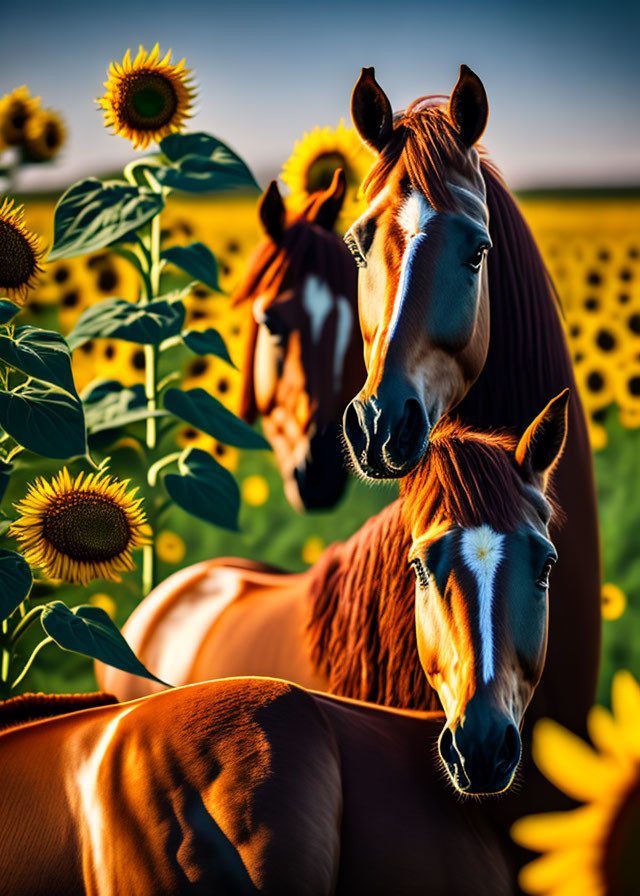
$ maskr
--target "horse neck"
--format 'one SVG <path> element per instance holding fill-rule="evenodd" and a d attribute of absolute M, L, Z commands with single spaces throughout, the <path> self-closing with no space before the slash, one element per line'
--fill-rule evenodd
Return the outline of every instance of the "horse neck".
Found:
<path fill-rule="evenodd" d="M 476 429 L 507 428 L 520 435 L 551 398 L 569 385 L 573 393 L 572 402 L 578 401 L 572 367 L 553 287 L 533 237 L 513 198 L 488 164 L 483 163 L 483 172 L 486 182 L 490 232 L 494 246 L 487 257 L 490 307 L 490 338 L 487 358 L 479 377 L 455 411 L 456 418 Z"/>
<path fill-rule="evenodd" d="M 415 592 L 414 577 L 407 561 L 412 536 L 402 518 L 402 500 L 398 499 L 370 520 L 347 542 L 330 546 L 312 572 L 308 631 L 312 660 L 317 671 L 329 680 L 329 693 L 395 707 L 428 710 L 440 709 L 438 698 L 429 686 L 419 660 L 415 635 Z"/>

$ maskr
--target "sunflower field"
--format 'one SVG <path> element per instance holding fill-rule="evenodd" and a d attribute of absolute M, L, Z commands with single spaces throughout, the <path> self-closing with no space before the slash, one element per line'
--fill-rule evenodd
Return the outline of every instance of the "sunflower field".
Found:
<path fill-rule="evenodd" d="M 12 322 L 68 337 L 74 391 L 83 401 L 90 432 L 89 450 L 100 460 L 97 471 L 85 470 L 73 481 L 57 457 L 27 450 L 13 458 L 2 506 L 8 517 L 23 514 L 13 526 L 0 526 L 0 550 L 15 551 L 17 544 L 39 570 L 31 596 L 34 605 L 73 601 L 74 581 L 83 583 L 83 599 L 120 627 L 141 598 L 140 568 L 144 592 L 178 568 L 218 555 L 252 557 L 295 572 L 313 564 L 331 541 L 347 537 L 398 493 L 393 486 L 372 489 L 353 479 L 336 511 L 296 515 L 287 504 L 274 460 L 258 433 L 217 439 L 193 408 L 184 407 L 178 394 L 192 395 L 233 415 L 239 408 L 240 373 L 248 328 L 245 308 L 233 308 L 229 299 L 262 232 L 257 215 L 258 186 L 241 159 L 221 142 L 207 134 L 181 134 L 191 113 L 193 86 L 183 62 L 174 64 L 156 48 L 111 64 L 101 103 L 106 125 L 141 150 L 158 141 L 169 164 L 132 162 L 124 171 L 126 188 L 157 206 L 131 223 L 137 243 L 123 229 L 120 242 L 85 239 L 76 252 L 77 234 L 64 229 L 63 214 L 90 189 L 102 196 L 111 182 L 89 179 L 61 194 L 22 194 L 26 217 L 19 219 L 11 198 L 0 207 L 0 228 L 17 228 L 32 247 L 37 264 L 24 282 L 24 307 Z M 604 556 L 602 701 L 607 702 L 614 671 L 622 667 L 640 672 L 640 649 L 631 635 L 640 622 L 640 559 L 633 545 L 640 523 L 640 504 L 629 499 L 640 447 L 640 196 L 630 193 L 580 195 L 557 192 L 519 197 L 557 289 L 594 451 Z M 45 497 L 88 486 L 121 499 L 139 528 L 118 567 L 65 568 L 58 557 L 36 548 L 33 525 Z M 364 208 L 360 186 L 373 158 L 352 130 L 341 122 L 335 127 L 316 128 L 298 140 L 281 172 L 291 210 L 299 209 L 310 193 L 327 187 L 337 166 L 345 170 L 348 193 L 336 228 L 342 233 Z M 21 166 L 52 160 L 65 138 L 64 122 L 21 86 L 0 100 L 0 170 L 10 189 Z M 18 690 L 83 691 L 96 686 L 89 658 L 44 650 L 21 679 Z M 205 519 L 180 490 L 190 459 L 225 476 L 237 510 L 227 519 Z M 123 336 L 117 315 L 140 302 L 180 306 L 182 332 L 166 329 L 163 343 Z M 174 397 L 174 426 L 165 427 L 156 398 L 167 384 Z M 114 434 L 100 415 L 125 410 L 127 426 Z M 156 493 L 161 470 L 180 497 L 168 502 Z M 196 140 L 203 169 L 187 170 L 186 142 L 191 153 Z M 228 186 L 213 179 L 217 152 L 227 165 Z M 122 483 L 141 484 L 146 516 Z M 149 72 L 174 85 L 171 97 L 163 96 Z M 15 150 L 13 166 L 1 167 L 3 149 Z M 25 653 L 41 646 L 25 637 Z M 110 314 L 111 339 L 102 324 Z M 47 257 L 35 245 L 52 249 Z"/>

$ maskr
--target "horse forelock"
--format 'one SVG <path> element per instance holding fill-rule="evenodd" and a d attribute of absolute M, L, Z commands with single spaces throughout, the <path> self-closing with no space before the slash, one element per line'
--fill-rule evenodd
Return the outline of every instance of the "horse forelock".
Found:
<path fill-rule="evenodd" d="M 474 431 L 453 420 L 446 419 L 441 421 L 432 433 L 426 455 L 416 469 L 401 482 L 404 500 L 403 513 L 407 524 L 414 537 L 422 537 L 430 531 L 440 531 L 443 526 L 457 525 L 463 528 L 472 528 L 487 525 L 500 534 L 513 530 L 531 514 L 532 500 L 514 459 L 516 440 L 512 435 L 502 432 L 482 433 Z"/>
<path fill-rule="evenodd" d="M 0 732 L 15 728 L 31 722 L 47 719 L 81 710 L 119 703 L 114 695 L 103 692 L 86 694 L 74 694 L 52 695 L 40 693 L 25 694 L 0 702 Z"/>

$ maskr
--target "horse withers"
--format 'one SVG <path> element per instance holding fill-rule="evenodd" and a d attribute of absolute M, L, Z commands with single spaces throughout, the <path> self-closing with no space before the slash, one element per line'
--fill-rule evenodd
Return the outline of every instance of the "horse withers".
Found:
<path fill-rule="evenodd" d="M 265 434 L 272 445 L 283 478 L 286 497 L 297 511 L 334 507 L 344 491 L 347 474 L 341 439 L 341 421 L 346 405 L 365 378 L 360 331 L 357 322 L 357 270 L 348 250 L 333 228 L 343 203 L 346 183 L 343 172 L 338 169 L 328 190 L 312 195 L 299 215 L 288 215 L 274 180 L 260 200 L 259 213 L 266 234 L 251 258 L 242 284 L 234 294 L 234 304 L 251 303 L 252 311 L 247 353 L 243 367 L 241 414 L 250 423 L 260 414 Z"/>
<path fill-rule="evenodd" d="M 454 785 L 463 793 L 490 793 L 508 789 L 520 758 L 519 727 L 543 668 L 546 646 L 548 573 L 556 555 L 548 534 L 552 508 L 544 496 L 549 475 L 565 440 L 567 391 L 562 393 L 536 418 L 518 444 L 511 436 L 482 434 L 446 420 L 434 431 L 430 449 L 414 474 L 403 483 L 403 496 L 343 545 L 334 545 L 314 571 L 286 576 L 229 560 L 205 562 L 166 579 L 134 612 L 122 631 L 140 658 L 158 677 L 177 685 L 215 678 L 250 674 L 289 679 L 309 688 L 331 690 L 401 707 L 445 708 L 447 723 L 441 738 L 442 759 Z M 122 699 L 132 699 L 160 688 L 151 681 L 101 666 L 101 685 Z M 385 657 L 377 667 L 371 653 Z M 417 573 L 412 586 L 410 563 Z"/>

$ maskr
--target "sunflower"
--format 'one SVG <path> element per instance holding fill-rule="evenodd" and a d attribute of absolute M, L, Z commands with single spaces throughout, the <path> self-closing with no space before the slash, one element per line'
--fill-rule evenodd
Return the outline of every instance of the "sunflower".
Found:
<path fill-rule="evenodd" d="M 40 104 L 40 98 L 32 97 L 26 86 L 21 86 L 3 97 L 0 101 L 0 133 L 4 142 L 8 145 L 17 145 L 23 143 L 26 126 L 31 118 L 38 112 Z"/>
<path fill-rule="evenodd" d="M 181 562 L 185 556 L 186 548 L 185 544 L 181 537 L 172 531 L 164 530 L 158 534 L 156 541 L 156 552 L 157 556 L 161 561 L 172 564 L 176 564 Z"/>
<path fill-rule="evenodd" d="M 293 152 L 283 167 L 281 177 L 291 191 L 287 201 L 294 211 L 300 211 L 312 193 L 325 190 L 330 186 L 335 170 L 342 167 L 346 177 L 347 189 L 339 222 L 347 227 L 362 214 L 366 206 L 361 190 L 361 184 L 373 163 L 375 156 L 361 141 L 354 129 L 346 128 L 342 119 L 337 128 L 315 128 L 296 141 Z"/>
<path fill-rule="evenodd" d="M 613 392 L 612 376 L 606 364 L 601 359 L 597 358 L 588 358 L 577 364 L 575 370 L 582 399 L 587 407 L 592 411 L 605 407 L 612 402 L 614 397 Z"/>
<path fill-rule="evenodd" d="M 614 382 L 615 396 L 619 405 L 623 408 L 636 413 L 640 412 L 640 360 L 631 359 L 622 365 L 615 375 Z"/>
<path fill-rule="evenodd" d="M 151 52 L 147 53 L 142 46 L 132 62 L 130 49 L 125 55 L 122 64 L 111 62 L 109 70 L 109 80 L 104 83 L 106 95 L 96 101 L 104 110 L 105 125 L 133 142 L 134 148 L 144 149 L 153 141 L 158 142 L 168 135 L 181 130 L 186 119 L 192 116 L 191 107 L 195 94 L 192 81 L 188 76 L 191 71 L 184 67 L 184 59 L 176 64 L 171 64 L 171 49 L 161 61 L 157 43 Z"/>
<path fill-rule="evenodd" d="M 256 507 L 264 505 L 267 501 L 269 496 L 269 486 L 267 480 L 262 476 L 257 474 L 248 476 L 243 480 L 241 490 L 242 498 L 245 503 L 251 506 Z"/>
<path fill-rule="evenodd" d="M 29 161 L 38 162 L 50 160 L 55 157 L 65 141 L 66 131 L 64 123 L 60 116 L 51 110 L 39 110 L 27 120 L 24 130 L 24 148 L 26 157 Z"/>
<path fill-rule="evenodd" d="M 27 293 L 35 284 L 36 275 L 43 270 L 39 265 L 42 255 L 38 238 L 25 227 L 24 220 L 24 210 L 22 206 L 14 208 L 14 201 L 5 198 L 0 206 L 0 290 L 5 292 L 20 303 L 24 303 Z"/>
<path fill-rule="evenodd" d="M 614 620 L 618 618 L 623 614 L 626 607 L 626 595 L 618 586 L 613 583 L 606 583 L 602 585 L 601 598 L 601 609 L 603 618 L 607 620 Z"/>
<path fill-rule="evenodd" d="M 545 854 L 522 868 L 519 880 L 521 888 L 527 893 L 551 896 L 615 896 L 639 892 L 637 858 L 640 847 L 640 688 L 629 672 L 621 671 L 614 678 L 612 690 L 613 715 L 601 707 L 593 707 L 588 718 L 589 733 L 595 749 L 570 732 L 551 720 L 541 720 L 535 728 L 533 750 L 536 763 L 546 777 L 557 787 L 584 805 L 572 810 L 522 818 L 512 827 L 512 838 L 520 845 Z"/>
<path fill-rule="evenodd" d="M 48 577 L 85 585 L 96 577 L 120 582 L 119 572 L 134 568 L 130 552 L 146 543 L 145 514 L 141 507 L 142 499 L 135 499 L 136 489 L 126 492 L 129 480 L 121 481 L 104 473 L 80 474 L 73 480 L 66 467 L 49 482 L 40 476 L 29 488 L 26 497 L 15 506 L 20 516 L 10 527 L 10 534 L 16 537 L 27 562 L 42 569 Z"/>

